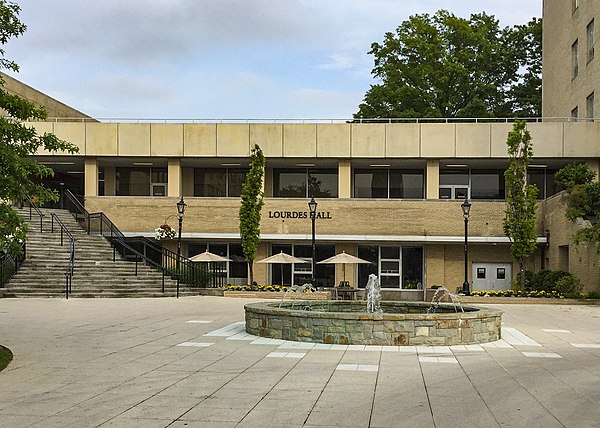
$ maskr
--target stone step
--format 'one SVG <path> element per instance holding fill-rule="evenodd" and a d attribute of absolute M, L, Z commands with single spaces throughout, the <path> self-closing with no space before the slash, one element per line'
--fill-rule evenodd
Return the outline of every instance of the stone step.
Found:
<path fill-rule="evenodd" d="M 30 225 L 27 241 L 27 258 L 19 271 L 11 280 L 8 287 L 0 292 L 5 294 L 12 293 L 16 296 L 29 295 L 46 295 L 62 297 L 64 293 L 65 279 L 65 272 L 70 254 L 69 238 L 63 232 L 63 246 L 60 245 L 61 233 L 56 221 L 54 225 L 54 232 L 51 232 L 51 213 L 55 213 L 69 230 L 75 239 L 75 261 L 72 285 L 74 294 L 83 293 L 88 296 L 100 295 L 110 297 L 163 296 L 162 291 L 163 273 L 140 262 L 137 266 L 137 275 L 135 262 L 123 260 L 106 239 L 99 235 L 88 235 L 71 214 L 64 210 L 50 209 L 41 209 L 45 216 L 42 225 L 42 232 L 39 232 L 39 218 L 35 214 L 29 221 L 29 209 L 19 210 L 21 215 Z M 174 290 L 177 282 L 165 275 L 164 280 L 166 290 Z M 191 293 L 183 283 L 180 288 L 182 293 Z"/>

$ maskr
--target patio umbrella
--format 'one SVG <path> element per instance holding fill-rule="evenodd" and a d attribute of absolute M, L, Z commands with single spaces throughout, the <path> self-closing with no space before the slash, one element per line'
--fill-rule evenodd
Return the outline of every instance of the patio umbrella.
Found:
<path fill-rule="evenodd" d="M 266 258 L 256 262 L 256 263 L 277 264 L 282 264 L 307 263 L 307 261 L 303 259 L 298 258 L 285 253 L 282 250 L 280 253 Z M 283 287 L 283 269 L 281 269 L 281 283 Z"/>
<path fill-rule="evenodd" d="M 195 262 L 224 262 L 231 261 L 231 259 L 217 255 L 208 251 L 204 252 L 196 255 L 190 258 L 190 261 Z"/>
<path fill-rule="evenodd" d="M 318 262 L 318 264 L 343 264 L 343 279 L 345 283 L 345 264 L 367 264 L 372 263 L 368 261 L 346 253 L 345 251 L 327 259 Z"/>

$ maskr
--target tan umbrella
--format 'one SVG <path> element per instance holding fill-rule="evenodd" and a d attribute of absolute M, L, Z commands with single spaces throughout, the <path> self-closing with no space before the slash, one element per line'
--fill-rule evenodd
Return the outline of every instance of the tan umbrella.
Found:
<path fill-rule="evenodd" d="M 303 259 L 298 258 L 285 253 L 282 250 L 280 253 L 266 258 L 256 262 L 256 263 L 277 264 L 292 264 L 296 263 L 300 264 L 307 263 L 307 261 Z M 281 269 L 281 282 L 283 287 L 283 269 Z"/>
<path fill-rule="evenodd" d="M 345 264 L 367 264 L 372 263 L 368 261 L 346 253 L 345 251 L 327 259 L 318 262 L 318 264 L 343 264 L 343 277 L 345 283 Z"/>
<path fill-rule="evenodd" d="M 231 259 L 217 255 L 208 251 L 204 252 L 196 255 L 190 258 L 190 261 L 195 262 L 224 262 L 231 261 Z"/>

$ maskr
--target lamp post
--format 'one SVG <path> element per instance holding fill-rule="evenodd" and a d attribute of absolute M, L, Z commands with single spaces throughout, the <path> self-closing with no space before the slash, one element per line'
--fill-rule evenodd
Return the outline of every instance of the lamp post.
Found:
<path fill-rule="evenodd" d="M 463 212 L 464 222 L 464 280 L 462 289 L 464 293 L 469 294 L 468 269 L 468 224 L 471 204 L 466 196 L 465 199 L 461 206 Z"/>
<path fill-rule="evenodd" d="M 311 283 L 314 288 L 316 285 L 315 275 L 316 265 L 316 254 L 315 231 L 315 223 L 316 217 L 317 203 L 312 196 L 308 204 L 312 226 L 312 264 L 311 273 L 312 271 Z"/>
<path fill-rule="evenodd" d="M 178 234 L 177 247 L 176 264 L 177 280 L 176 297 L 179 298 L 179 288 L 181 275 L 180 270 L 181 241 L 181 237 L 183 217 L 185 211 L 186 205 L 182 196 L 179 202 L 177 202 L 178 220 Z"/>

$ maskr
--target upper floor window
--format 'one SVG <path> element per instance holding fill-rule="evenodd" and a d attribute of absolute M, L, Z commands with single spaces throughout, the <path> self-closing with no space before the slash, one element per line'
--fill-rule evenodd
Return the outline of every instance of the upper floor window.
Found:
<path fill-rule="evenodd" d="M 572 0 L 572 12 L 574 12 L 578 9 L 580 2 L 580 0 Z"/>
<path fill-rule="evenodd" d="M 578 106 L 577 106 L 571 110 L 571 118 L 573 121 L 577 121 L 578 117 Z"/>
<path fill-rule="evenodd" d="M 149 167 L 116 167 L 116 196 L 167 196 L 167 168 Z"/>
<path fill-rule="evenodd" d="M 575 78 L 578 74 L 578 40 L 575 40 L 571 47 L 571 58 L 572 74 L 572 78 Z"/>
<path fill-rule="evenodd" d="M 338 173 L 337 169 L 317 169 L 292 168 L 288 169 L 273 169 L 273 197 L 289 197 L 308 198 L 312 197 L 319 198 L 338 198 Z"/>
<path fill-rule="evenodd" d="M 477 170 L 449 169 L 440 171 L 439 199 L 463 199 L 467 198 L 478 199 L 505 199 L 505 187 L 504 172 L 500 170 L 484 169 L 486 170 Z"/>
<path fill-rule="evenodd" d="M 562 190 L 564 190 L 554 181 L 554 174 L 558 171 L 556 170 L 544 168 L 530 168 L 527 173 L 528 184 L 533 185 L 538 189 L 537 199 L 542 200 L 548 198 Z"/>
<path fill-rule="evenodd" d="M 194 196 L 205 197 L 240 197 L 244 178 L 248 170 L 244 169 L 216 168 L 194 168 Z"/>
<path fill-rule="evenodd" d="M 595 96 L 593 91 L 591 94 L 586 97 L 586 117 L 589 121 L 593 121 L 594 117 L 594 100 Z"/>
<path fill-rule="evenodd" d="M 587 26 L 586 30 L 587 38 L 587 62 L 591 61 L 594 57 L 594 47 L 595 43 L 594 38 L 594 19 L 592 19 Z"/>
<path fill-rule="evenodd" d="M 379 169 L 358 169 L 354 171 L 354 197 L 359 198 L 390 198 L 423 199 L 424 195 L 424 175 L 422 170 Z"/>

